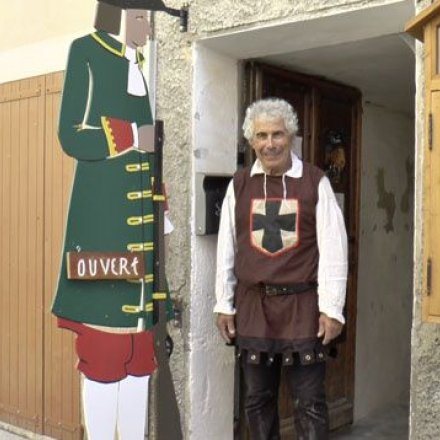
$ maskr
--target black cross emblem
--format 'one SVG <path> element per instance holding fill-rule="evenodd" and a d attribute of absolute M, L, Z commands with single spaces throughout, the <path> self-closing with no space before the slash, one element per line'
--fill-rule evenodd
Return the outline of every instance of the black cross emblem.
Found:
<path fill-rule="evenodd" d="M 296 228 L 296 218 L 297 214 L 293 212 L 292 213 L 280 215 L 279 213 L 281 205 L 281 201 L 266 201 L 265 207 L 266 209 L 266 215 L 253 213 L 253 219 L 252 230 L 255 231 L 264 229 L 264 231 L 261 246 L 269 252 L 274 253 L 280 250 L 284 247 L 281 235 L 281 230 L 295 232 Z"/>

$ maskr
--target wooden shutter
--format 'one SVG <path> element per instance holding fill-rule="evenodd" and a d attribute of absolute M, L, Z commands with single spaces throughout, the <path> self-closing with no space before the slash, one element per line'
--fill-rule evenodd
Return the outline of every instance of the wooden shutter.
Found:
<path fill-rule="evenodd" d="M 0 272 L 0 416 L 3 421 L 36 432 L 42 432 L 43 415 L 41 402 L 42 396 L 42 340 L 43 318 L 42 314 L 43 298 L 43 214 L 44 122 L 44 77 L 38 77 L 27 80 L 0 85 Z"/>
<path fill-rule="evenodd" d="M 424 222 L 424 232 L 425 236 L 423 266 L 424 275 L 423 290 L 423 320 L 440 323 L 440 58 L 439 54 L 440 24 L 440 17 L 437 13 L 424 27 L 425 52 L 426 108 L 424 161 L 424 183 L 423 194 L 424 206 L 423 210 Z"/>

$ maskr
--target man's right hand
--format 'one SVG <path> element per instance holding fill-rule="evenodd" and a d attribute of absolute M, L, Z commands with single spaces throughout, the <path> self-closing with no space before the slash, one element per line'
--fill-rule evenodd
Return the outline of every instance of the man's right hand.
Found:
<path fill-rule="evenodd" d="M 219 314 L 217 316 L 216 324 L 218 328 L 223 339 L 229 344 L 230 344 L 235 337 L 235 316 L 233 315 Z"/>

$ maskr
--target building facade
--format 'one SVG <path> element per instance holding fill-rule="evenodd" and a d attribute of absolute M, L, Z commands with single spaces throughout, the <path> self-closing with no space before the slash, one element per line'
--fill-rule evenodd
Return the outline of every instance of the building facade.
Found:
<path fill-rule="evenodd" d="M 303 108 L 303 155 L 318 164 L 327 129 L 340 127 L 345 137 L 350 175 L 341 203 L 350 219 L 351 272 L 349 306 L 350 323 L 342 350 L 345 393 L 333 413 L 334 426 L 359 420 L 397 402 L 410 403 L 410 439 L 437 438 L 440 390 L 437 386 L 439 325 L 423 321 L 421 307 L 423 284 L 423 146 L 424 140 L 423 45 L 404 33 L 405 23 L 431 2 L 408 0 L 282 0 L 272 1 L 192 0 L 189 6 L 189 32 L 179 33 L 177 20 L 158 13 L 155 18 L 156 63 L 151 57 L 151 85 L 155 90 L 156 116 L 165 121 L 165 177 L 169 186 L 171 217 L 174 225 L 167 268 L 170 286 L 182 319 L 170 328 L 176 347 L 171 362 L 186 439 L 206 439 L 232 440 L 235 420 L 241 419 L 233 350 L 223 345 L 215 327 L 213 314 L 216 234 L 205 234 L 199 219 L 205 216 L 206 179 L 230 176 L 250 156 L 239 132 L 244 108 L 253 98 L 270 94 L 299 97 L 293 104 Z M 6 314 L 18 309 L 17 318 L 3 321 L 1 362 L 8 365 L 8 375 L 2 374 L 0 393 L 0 416 L 4 423 L 62 439 L 80 417 L 76 408 L 71 415 L 57 415 L 57 388 L 63 388 L 60 369 L 49 367 L 63 358 L 63 366 L 73 365 L 74 357 L 64 352 L 72 340 L 54 341 L 58 336 L 49 315 L 52 276 L 58 269 L 57 241 L 62 235 L 63 217 L 53 219 L 53 212 L 67 202 L 70 163 L 62 171 L 55 138 L 57 104 L 69 45 L 74 38 L 92 31 L 95 2 L 52 1 L 42 0 L 29 6 L 25 0 L 11 4 L 6 25 L 0 29 L 0 88 L 2 157 L 9 158 L 1 168 L 2 272 L 10 274 L 1 285 L 0 297 Z M 25 389 L 12 396 L 27 373 L 18 369 L 27 359 L 13 349 L 6 335 L 17 334 L 17 343 L 26 346 L 39 331 L 45 335 L 38 344 L 37 366 L 41 371 L 31 398 Z M 35 278 L 45 292 L 34 305 L 22 292 L 31 290 L 33 280 L 14 273 L 11 264 L 38 249 L 38 240 L 43 250 L 33 259 Z M 42 192 L 37 205 L 28 214 L 29 221 L 36 221 L 37 243 L 28 248 L 25 243 L 34 230 L 20 224 L 21 213 L 26 211 L 28 191 L 36 185 Z M 20 154 L 13 156 L 11 120 L 23 121 L 30 135 L 17 143 Z M 27 163 L 38 163 L 37 169 L 21 164 L 32 147 L 36 138 L 41 152 Z M 31 411 L 23 420 L 11 413 L 37 405 L 41 398 L 45 412 Z M 33 177 L 27 187 L 12 179 L 14 170 Z M 25 332 L 13 322 L 27 322 L 34 312 L 40 316 Z M 61 417 L 73 419 L 64 431 L 52 426 Z M 45 114 L 39 133 L 32 132 L 33 118 Z M 25 104 L 27 110 L 14 109 L 14 103 L 25 99 L 36 99 Z M 331 393 L 340 384 L 330 376 Z M 167 0 L 168 6 L 181 7 L 179 0 Z M 17 237 L 19 253 L 15 254 L 12 238 Z M 69 394 L 79 385 L 71 378 Z M 334 114 L 345 115 L 342 123 L 333 118 Z M 82 435 L 77 429 L 70 438 Z M 69 407 L 79 407 L 74 399 Z"/>

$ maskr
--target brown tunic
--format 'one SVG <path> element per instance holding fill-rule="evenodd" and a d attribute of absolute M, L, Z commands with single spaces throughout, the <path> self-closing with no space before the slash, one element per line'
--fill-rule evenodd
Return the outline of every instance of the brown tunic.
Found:
<path fill-rule="evenodd" d="M 250 177 L 250 167 L 239 171 L 234 175 L 235 208 L 237 251 L 235 263 L 235 274 L 238 280 L 235 296 L 237 331 L 237 343 L 240 349 L 259 354 L 264 353 L 272 354 L 307 351 L 314 347 L 317 341 L 318 322 L 319 314 L 316 288 L 299 294 L 268 296 L 262 292 L 261 284 L 289 285 L 299 283 L 316 282 L 319 255 L 317 246 L 315 213 L 318 200 L 318 184 L 324 173 L 312 165 L 304 163 L 302 178 L 292 178 L 285 175 L 286 198 L 283 199 L 283 177 L 266 176 L 266 199 L 264 193 L 264 175 L 258 174 Z"/>

